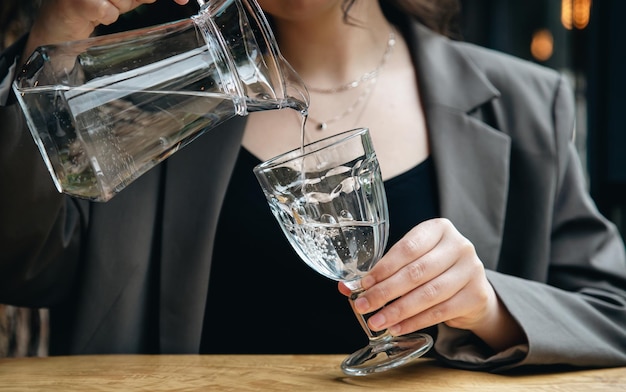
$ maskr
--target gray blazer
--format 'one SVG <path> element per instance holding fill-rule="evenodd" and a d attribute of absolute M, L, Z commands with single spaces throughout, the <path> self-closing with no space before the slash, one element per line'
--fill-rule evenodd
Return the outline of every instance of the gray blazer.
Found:
<path fill-rule="evenodd" d="M 587 192 L 583 173 L 572 140 L 574 125 L 574 98 L 565 80 L 555 71 L 468 44 L 450 41 L 416 23 L 407 28 L 406 37 L 412 45 L 424 105 L 439 188 L 441 215 L 450 219 L 460 231 L 473 242 L 498 295 L 524 329 L 530 344 L 500 353 L 490 353 L 472 334 L 441 326 L 435 353 L 453 366 L 498 370 L 528 364 L 570 364 L 580 366 L 626 366 L 626 261 L 623 242 L 615 227 L 598 213 Z M 0 159 L 0 302 L 22 305 L 51 307 L 51 354 L 162 352 L 167 353 L 197 353 L 199 348 L 217 217 L 243 133 L 246 118 L 236 118 L 207 133 L 131 184 L 108 203 L 90 203 L 57 194 L 31 139 L 17 104 L 1 108 Z"/>

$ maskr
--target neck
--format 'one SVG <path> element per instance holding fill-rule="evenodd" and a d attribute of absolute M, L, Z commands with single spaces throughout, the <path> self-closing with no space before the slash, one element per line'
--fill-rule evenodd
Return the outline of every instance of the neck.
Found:
<path fill-rule="evenodd" d="M 377 1 L 357 1 L 350 11 L 348 21 L 344 20 L 343 11 L 339 5 L 306 21 L 291 22 L 276 18 L 276 31 L 281 52 L 307 84 L 324 88 L 340 85 L 356 78 L 372 70 L 380 63 L 381 57 L 387 46 L 391 27 L 385 18 Z"/>

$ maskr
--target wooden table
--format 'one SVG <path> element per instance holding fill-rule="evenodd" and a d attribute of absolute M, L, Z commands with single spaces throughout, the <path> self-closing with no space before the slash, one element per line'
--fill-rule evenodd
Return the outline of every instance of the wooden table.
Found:
<path fill-rule="evenodd" d="M 0 359 L 0 391 L 244 391 L 319 391 L 330 392 L 371 390 L 376 391 L 481 391 L 485 392 L 529 391 L 533 392 L 550 391 L 554 392 L 591 391 L 626 391 L 626 368 L 620 368 L 531 375 L 497 375 L 481 372 L 457 370 L 443 367 L 428 359 L 420 359 L 402 368 L 364 377 L 349 377 L 344 375 L 338 367 L 344 355 L 154 355 L 100 355 L 38 358 L 10 358 Z"/>

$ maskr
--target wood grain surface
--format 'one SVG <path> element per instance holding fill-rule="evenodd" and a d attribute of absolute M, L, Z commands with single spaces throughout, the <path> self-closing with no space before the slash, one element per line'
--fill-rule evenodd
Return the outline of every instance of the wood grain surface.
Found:
<path fill-rule="evenodd" d="M 325 392 L 373 390 L 378 391 L 488 391 L 501 392 L 512 391 L 553 392 L 626 391 L 626 368 L 620 368 L 512 376 L 460 370 L 443 367 L 428 359 L 420 359 L 402 368 L 364 377 L 354 377 L 344 376 L 339 367 L 344 355 L 118 355 L 11 358 L 0 359 L 0 391 L 255 391 L 321 391 Z"/>

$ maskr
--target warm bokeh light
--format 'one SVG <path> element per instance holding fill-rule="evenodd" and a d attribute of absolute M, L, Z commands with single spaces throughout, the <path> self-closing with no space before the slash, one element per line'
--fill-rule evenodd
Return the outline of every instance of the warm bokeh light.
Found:
<path fill-rule="evenodd" d="M 589 24 L 592 0 L 562 0 L 561 11 L 561 21 L 564 27 L 569 30 L 573 28 L 579 29 L 583 29 Z"/>
<path fill-rule="evenodd" d="M 540 29 L 534 33 L 532 38 L 530 51 L 532 56 L 537 60 L 542 61 L 546 61 L 552 56 L 554 47 L 554 42 L 552 33 L 547 29 Z"/>
<path fill-rule="evenodd" d="M 580 29 L 584 29 L 588 24 L 590 19 L 590 15 L 591 7 L 592 0 L 574 0 L 573 17 L 573 23 L 575 28 Z"/>
<path fill-rule="evenodd" d="M 572 4 L 573 0 L 562 0 L 561 11 L 561 20 L 562 24 L 567 30 L 571 30 L 572 28 Z"/>

